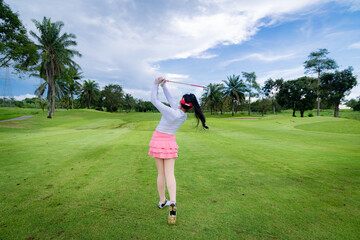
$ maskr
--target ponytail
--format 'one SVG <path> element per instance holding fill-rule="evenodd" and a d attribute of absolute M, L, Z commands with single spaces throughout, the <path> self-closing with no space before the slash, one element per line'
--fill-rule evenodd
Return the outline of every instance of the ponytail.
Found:
<path fill-rule="evenodd" d="M 205 121 L 205 117 L 200 107 L 196 97 L 194 94 L 185 94 L 183 97 L 183 98 L 186 103 L 191 103 L 194 110 L 195 116 L 197 119 L 197 126 L 199 125 L 199 121 L 203 122 L 202 123 L 203 128 L 208 129 L 208 126 L 205 125 L 206 119 Z M 192 107 L 181 103 L 182 108 L 183 108 L 187 111 Z"/>

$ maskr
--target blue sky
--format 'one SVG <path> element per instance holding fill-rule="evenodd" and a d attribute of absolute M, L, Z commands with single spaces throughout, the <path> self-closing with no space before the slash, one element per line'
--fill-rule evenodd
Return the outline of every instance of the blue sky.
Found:
<path fill-rule="evenodd" d="M 76 60 L 82 68 L 84 79 L 93 79 L 102 87 L 111 83 L 120 84 L 126 92 L 138 98 L 149 100 L 151 87 L 154 77 L 163 76 L 169 79 L 202 85 L 220 82 L 233 74 L 239 75 L 243 72 L 256 72 L 257 80 L 261 85 L 267 78 L 291 80 L 305 75 L 303 65 L 310 52 L 322 48 L 328 48 L 330 57 L 336 60 L 341 70 L 353 65 L 355 75 L 360 76 L 360 1 L 328 1 L 316 0 L 290 1 L 280 0 L 266 1 L 262 0 L 246 1 L 209 0 L 185 1 L 131 1 L 127 0 L 117 1 L 110 0 L 98 1 L 72 0 L 56 1 L 34 0 L 30 1 L 14 0 L 6 0 L 12 10 L 19 13 L 21 19 L 28 30 L 36 31 L 31 19 L 41 20 L 45 15 L 55 21 L 63 21 L 65 25 L 62 30 L 76 34 L 78 44 L 76 48 L 84 55 Z M 22 79 L 12 75 L 12 95 L 18 98 L 33 95 L 40 80 L 26 77 Z M 173 84 L 168 85 L 176 98 L 187 92 L 194 92 L 199 96 L 202 89 Z M 356 86 L 348 98 L 360 97 L 360 86 Z M 5 71 L 1 69 L 0 76 L 2 80 L 5 76 Z M 2 82 L 0 95 L 4 94 Z"/>

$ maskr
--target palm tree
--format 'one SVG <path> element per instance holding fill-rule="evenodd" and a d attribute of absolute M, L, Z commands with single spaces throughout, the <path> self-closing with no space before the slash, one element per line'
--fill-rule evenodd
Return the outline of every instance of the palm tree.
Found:
<path fill-rule="evenodd" d="M 78 51 L 67 48 L 78 44 L 73 40 L 77 37 L 73 34 L 65 33 L 61 35 L 60 32 L 65 23 L 58 21 L 52 24 L 51 20 L 44 17 L 41 23 L 33 19 L 33 21 L 40 33 L 39 37 L 34 31 L 30 31 L 30 33 L 38 42 L 37 46 L 40 50 L 40 75 L 44 75 L 48 85 L 48 118 L 51 118 L 51 114 L 55 114 L 55 98 L 56 94 L 55 83 L 55 76 L 60 75 L 66 66 L 70 67 L 79 66 L 71 59 L 75 56 L 82 56 Z"/>
<path fill-rule="evenodd" d="M 212 114 L 214 109 L 216 112 L 219 107 L 221 110 L 222 103 L 222 94 L 223 84 L 209 84 L 206 89 L 202 97 L 202 101 L 206 106 L 210 108 L 211 115 Z"/>
<path fill-rule="evenodd" d="M 90 109 L 91 103 L 92 100 L 96 97 L 99 92 L 99 85 L 94 81 L 90 80 L 86 81 L 85 79 L 83 86 L 81 94 L 86 100 L 88 105 L 88 109 Z"/>
<path fill-rule="evenodd" d="M 222 115 L 223 114 L 224 98 L 224 85 L 222 84 L 216 84 L 218 85 L 215 91 L 214 98 L 215 104 L 215 106 L 216 114 L 219 109 Z"/>
<path fill-rule="evenodd" d="M 78 80 L 80 80 L 83 76 L 81 75 L 80 68 L 76 67 L 71 67 L 73 68 L 66 69 L 63 74 L 63 77 L 66 83 L 68 94 L 70 94 L 70 97 L 72 109 L 74 109 L 74 94 L 76 94 L 82 89 L 82 85 L 81 84 Z"/>
<path fill-rule="evenodd" d="M 232 110 L 232 116 L 234 116 L 234 109 L 235 103 L 236 101 L 240 102 L 244 100 L 245 85 L 239 75 L 237 76 L 236 77 L 234 73 L 233 76 L 228 76 L 227 79 L 222 81 L 226 84 L 224 90 L 224 95 L 226 99 L 230 99 L 231 100 Z"/>
<path fill-rule="evenodd" d="M 59 99 L 60 99 L 66 95 L 68 94 L 68 88 L 66 84 L 63 79 L 56 76 L 54 80 L 55 84 L 54 88 L 55 90 L 55 95 L 53 95 Z M 48 93 L 47 97 L 49 101 L 49 96 L 51 95 L 49 89 L 49 85 L 45 78 L 41 78 L 45 81 L 35 90 L 35 93 L 40 99 L 43 94 L 44 94 L 46 89 L 48 89 Z M 40 75 L 34 74 L 31 75 L 34 76 L 38 76 Z"/>

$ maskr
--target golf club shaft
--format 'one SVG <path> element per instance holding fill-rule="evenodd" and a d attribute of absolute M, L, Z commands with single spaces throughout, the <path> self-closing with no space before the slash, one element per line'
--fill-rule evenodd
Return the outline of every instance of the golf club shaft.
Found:
<path fill-rule="evenodd" d="M 184 83 L 170 80 L 166 80 L 166 79 L 163 81 L 169 82 L 181 84 L 186 85 L 197 87 L 200 87 L 206 89 L 209 88 L 204 86 L 199 85 Z"/>

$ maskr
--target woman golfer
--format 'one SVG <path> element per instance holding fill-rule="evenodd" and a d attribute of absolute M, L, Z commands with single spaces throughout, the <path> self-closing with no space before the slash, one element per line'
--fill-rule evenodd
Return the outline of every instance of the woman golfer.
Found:
<path fill-rule="evenodd" d="M 187 113 L 190 109 L 194 108 L 196 118 L 201 121 L 204 128 L 208 128 L 205 124 L 205 118 L 201 110 L 197 100 L 194 94 L 185 94 L 181 100 L 179 106 L 177 103 L 171 96 L 165 84 L 164 78 L 160 77 L 155 79 L 151 95 L 151 101 L 156 108 L 162 113 L 162 117 L 158 126 L 153 134 L 149 144 L 150 148 L 148 154 L 154 157 L 158 171 L 157 184 L 160 201 L 158 205 L 160 209 L 170 205 L 169 209 L 168 224 L 175 224 L 176 220 L 176 183 L 174 173 L 175 158 L 178 157 L 177 152 L 178 146 L 175 139 L 175 133 L 187 118 Z M 163 88 L 164 93 L 171 107 L 169 107 L 159 101 L 157 97 L 158 89 L 160 84 Z M 165 197 L 165 177 L 166 179 L 168 192 L 170 196 L 170 202 Z"/>

